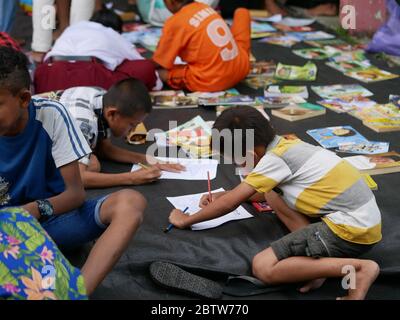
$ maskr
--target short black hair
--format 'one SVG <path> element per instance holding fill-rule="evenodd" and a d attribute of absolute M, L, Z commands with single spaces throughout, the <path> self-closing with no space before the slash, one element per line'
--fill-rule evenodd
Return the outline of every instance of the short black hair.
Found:
<path fill-rule="evenodd" d="M 123 29 L 123 22 L 120 16 L 113 11 L 108 9 L 107 8 L 103 6 L 103 7 L 100 11 L 95 12 L 91 19 L 92 23 L 93 22 L 99 23 L 106 27 L 108 27 L 114 29 L 117 33 L 122 33 Z"/>
<path fill-rule="evenodd" d="M 152 102 L 147 88 L 142 81 L 132 78 L 128 78 L 117 83 L 112 86 L 107 93 L 103 96 L 103 106 L 106 108 L 111 106 L 116 107 L 122 116 L 128 117 L 132 117 L 135 113 L 139 112 L 143 112 L 147 114 L 152 111 Z"/>
<path fill-rule="evenodd" d="M 25 89 L 30 90 L 31 82 L 30 74 L 28 69 L 29 61 L 27 57 L 23 53 L 12 48 L 7 46 L 0 46 L 0 87 L 9 90 L 15 96 L 20 90 Z"/>
<path fill-rule="evenodd" d="M 254 147 L 260 147 L 258 146 L 267 147 L 273 141 L 276 136 L 275 130 L 261 112 L 254 108 L 249 106 L 238 106 L 236 107 L 230 107 L 221 114 L 217 119 L 213 127 L 214 130 L 221 132 L 226 129 L 230 131 L 233 137 L 235 137 L 234 132 L 236 130 L 242 130 L 242 139 L 241 144 L 242 148 L 241 152 L 244 157 L 246 154 L 246 145 L 247 147 L 246 138 L 246 130 L 254 129 Z M 224 153 L 224 139 L 223 135 L 219 135 L 221 152 Z M 233 145 L 229 146 L 231 150 L 235 150 L 235 146 L 239 141 L 232 140 Z"/>

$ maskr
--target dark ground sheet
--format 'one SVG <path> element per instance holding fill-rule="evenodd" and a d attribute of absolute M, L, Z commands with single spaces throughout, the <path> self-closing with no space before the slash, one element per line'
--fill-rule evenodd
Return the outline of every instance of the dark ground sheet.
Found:
<path fill-rule="evenodd" d="M 148 266 L 152 261 L 166 260 L 212 270 L 236 274 L 251 274 L 251 261 L 254 255 L 269 246 L 271 242 L 285 235 L 287 231 L 274 215 L 258 214 L 250 207 L 246 207 L 257 216 L 248 220 L 232 222 L 212 230 L 207 230 L 198 232 L 174 230 L 165 235 L 162 230 L 168 223 L 168 217 L 172 208 L 165 196 L 177 196 L 195 193 L 206 192 L 207 186 L 205 181 L 197 182 L 164 180 L 151 185 L 133 188 L 145 195 L 149 202 L 144 223 L 119 262 L 93 295 L 93 299 L 184 299 L 188 297 L 173 294 L 155 285 L 149 277 Z M 379 185 L 379 191 L 374 192 L 383 215 L 383 240 L 365 258 L 375 259 L 381 266 L 381 275 L 369 292 L 368 299 L 400 299 L 400 212 L 399 207 L 400 173 L 373 177 Z M 328 110 L 326 116 L 292 123 L 272 117 L 272 122 L 279 134 L 294 133 L 307 142 L 317 144 L 305 132 L 309 129 L 341 125 L 351 125 L 372 141 L 389 141 L 393 151 L 400 151 L 400 133 L 384 133 L 378 134 L 364 126 L 360 121 L 348 115 L 337 114 Z M 189 110 L 155 110 L 146 122 L 148 129 L 157 128 L 168 130 L 168 120 L 177 120 L 180 125 L 199 114 L 206 120 L 215 120 L 215 109 L 200 108 Z M 288 291 L 251 297 L 251 299 L 331 299 L 344 294 L 340 287 L 340 280 L 334 279 L 326 282 L 322 288 L 310 294 L 302 295 L 293 289 Z M 287 48 L 253 42 L 253 52 L 258 60 L 274 60 L 282 63 L 303 65 L 307 61 L 296 56 Z M 317 81 L 309 83 L 299 82 L 294 84 L 320 85 L 357 83 L 357 81 L 343 75 L 339 72 L 324 65 L 324 62 L 316 62 L 319 70 Z M 376 95 L 372 98 L 381 103 L 387 103 L 389 94 L 400 94 L 400 78 L 368 85 L 364 85 Z M 219 166 L 217 179 L 212 182 L 213 190 L 222 187 L 228 190 L 240 183 L 232 166 Z M 30 20 L 19 16 L 15 27 L 14 35 L 26 38 L 29 45 Z M 107 172 L 125 172 L 130 170 L 130 166 L 105 162 L 102 169 Z M 76 265 L 82 265 L 90 245 L 69 257 Z M 263 95 L 262 90 L 256 91 L 239 84 L 238 89 L 243 93 L 254 95 Z M 88 192 L 89 198 L 110 193 L 119 189 L 103 190 L 92 190 Z M 144 152 L 150 144 L 145 147 L 131 147 L 121 140 L 114 142 L 131 150 Z M 390 69 L 383 63 L 372 59 L 374 64 L 400 74 L 400 68 Z M 317 102 L 318 97 L 310 90 L 310 102 Z M 293 48 L 301 48 L 307 46 L 300 44 Z M 227 300 L 233 297 L 223 296 Z"/>
<path fill-rule="evenodd" d="M 148 266 L 152 261 L 166 260 L 207 269 L 237 274 L 251 274 L 251 261 L 254 255 L 269 246 L 271 242 L 285 235 L 287 231 L 274 215 L 259 214 L 253 219 L 229 223 L 215 229 L 198 232 L 175 230 L 165 235 L 162 230 L 168 223 L 168 216 L 172 208 L 165 196 L 177 196 L 195 193 L 206 192 L 206 182 L 178 181 L 165 180 L 151 185 L 133 188 L 145 195 L 149 202 L 144 223 L 120 261 L 93 296 L 96 299 L 178 299 L 186 297 L 173 294 L 155 285 L 148 276 Z M 374 192 L 383 215 L 383 241 L 364 257 L 376 260 L 382 268 L 381 276 L 371 289 L 368 299 L 400 299 L 400 217 L 398 192 L 400 188 L 400 173 L 373 177 L 379 185 L 379 191 Z M 378 134 L 364 126 L 360 121 L 348 115 L 338 114 L 328 110 L 326 116 L 292 123 L 272 117 L 272 122 L 279 134 L 295 133 L 305 141 L 316 144 L 305 132 L 309 129 L 341 125 L 351 125 L 371 141 L 390 141 L 392 150 L 400 151 L 400 133 L 384 133 Z M 168 120 L 177 120 L 179 125 L 199 114 L 206 120 L 215 120 L 215 109 L 200 108 L 189 110 L 155 110 L 146 122 L 148 129 L 157 128 L 168 131 Z M 303 296 L 294 290 L 257 296 L 251 299 L 331 299 L 343 294 L 339 280 L 334 279 L 328 281 L 320 290 Z M 296 56 L 287 48 L 253 42 L 253 50 L 257 60 L 273 59 L 277 62 L 302 65 L 307 61 Z M 316 62 L 319 70 L 317 81 L 305 84 L 309 85 L 349 84 L 358 82 L 324 65 L 324 62 Z M 400 94 L 400 78 L 368 85 L 364 85 L 376 95 L 372 98 L 381 103 L 387 102 L 389 94 Z M 239 183 L 238 177 L 234 175 L 234 167 L 226 165 L 219 165 L 217 179 L 212 182 L 213 189 L 224 187 L 227 191 Z M 104 163 L 104 169 L 108 172 L 124 172 L 129 170 L 131 166 L 108 163 Z M 238 89 L 243 93 L 254 95 L 263 95 L 262 89 L 258 92 L 239 84 Z M 93 190 L 89 192 L 90 196 L 107 194 L 118 189 L 110 190 Z M 115 141 L 118 145 L 135 150 L 145 150 L 148 146 L 139 148 L 131 147 L 122 141 Z M 400 69 L 388 69 L 384 63 L 374 60 L 374 64 L 398 73 Z M 318 97 L 309 89 L 311 95 L 309 101 L 316 102 Z M 307 47 L 300 44 L 294 48 Z M 250 207 L 251 213 L 257 213 Z M 292 83 L 301 85 L 305 82 Z M 224 299 L 232 298 L 224 295 Z"/>

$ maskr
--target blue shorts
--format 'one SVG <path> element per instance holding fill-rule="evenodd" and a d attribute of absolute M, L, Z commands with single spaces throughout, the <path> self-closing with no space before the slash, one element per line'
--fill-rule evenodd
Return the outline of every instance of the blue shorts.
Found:
<path fill-rule="evenodd" d="M 76 248 L 96 239 L 100 237 L 107 227 L 100 221 L 100 210 L 102 205 L 108 196 L 105 197 L 97 198 L 87 201 L 79 208 L 70 212 L 52 217 L 46 221 L 42 223 L 42 226 L 60 249 L 69 250 Z"/>

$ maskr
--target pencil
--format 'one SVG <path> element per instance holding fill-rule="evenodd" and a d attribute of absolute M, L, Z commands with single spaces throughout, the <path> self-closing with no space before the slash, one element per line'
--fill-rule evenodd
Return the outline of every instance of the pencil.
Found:
<path fill-rule="evenodd" d="M 145 165 L 141 163 L 138 163 L 138 165 L 144 169 L 150 169 L 150 167 Z"/>
<path fill-rule="evenodd" d="M 208 186 L 209 200 L 210 204 L 212 201 L 212 197 L 211 188 L 211 184 L 210 173 L 209 171 L 207 172 L 208 178 Z"/>
<path fill-rule="evenodd" d="M 168 227 L 164 229 L 164 233 L 167 233 L 172 230 L 174 226 L 173 224 L 169 224 L 169 225 Z M 188 211 L 189 207 L 187 207 L 183 212 L 184 214 Z"/>

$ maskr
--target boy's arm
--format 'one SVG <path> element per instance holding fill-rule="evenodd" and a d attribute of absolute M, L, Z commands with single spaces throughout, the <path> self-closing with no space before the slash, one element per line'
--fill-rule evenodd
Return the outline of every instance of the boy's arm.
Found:
<path fill-rule="evenodd" d="M 238 187 L 220 197 L 216 200 L 195 214 L 190 216 L 183 214 L 183 212 L 179 210 L 173 210 L 170 216 L 170 223 L 177 227 L 177 228 L 184 229 L 192 225 L 200 222 L 209 220 L 217 218 L 229 213 L 236 209 L 239 205 L 247 200 L 257 192 L 253 188 L 245 183 L 241 183 Z"/>
<path fill-rule="evenodd" d="M 309 225 L 310 221 L 307 216 L 296 211 L 290 208 L 276 192 L 272 191 L 265 194 L 264 198 L 272 208 L 281 222 L 292 232 L 303 228 Z"/>
<path fill-rule="evenodd" d="M 77 160 L 60 168 L 60 172 L 64 180 L 65 187 L 65 191 L 58 195 L 47 200 L 49 200 L 53 207 L 56 215 L 62 214 L 73 210 L 78 208 L 84 203 L 86 196 L 81 179 Z M 41 217 L 39 212 L 37 202 L 33 202 L 23 206 L 24 210 L 25 209 L 38 219 Z M 44 200 L 46 199 L 36 199 L 39 200 Z"/>
<path fill-rule="evenodd" d="M 101 158 L 117 162 L 130 164 L 137 163 L 146 163 L 146 156 L 147 155 L 129 151 L 119 147 L 113 145 L 110 139 L 106 139 L 99 141 L 98 145 L 96 149 L 96 154 Z"/>
<path fill-rule="evenodd" d="M 179 173 L 185 169 L 184 167 L 178 164 L 169 164 L 163 163 L 147 155 L 129 151 L 119 147 L 113 145 L 110 139 L 106 139 L 99 142 L 96 152 L 99 157 L 113 161 L 123 163 L 133 164 L 134 163 L 140 163 L 145 164 L 151 162 L 160 170 L 162 170 Z"/>
<path fill-rule="evenodd" d="M 141 185 L 154 182 L 159 179 L 161 175 L 161 171 L 156 167 L 152 167 L 148 169 L 143 169 L 133 172 L 129 172 L 116 174 L 104 173 L 89 171 L 87 165 L 80 164 L 79 166 L 82 179 L 85 188 L 105 188 L 123 186 Z"/>

